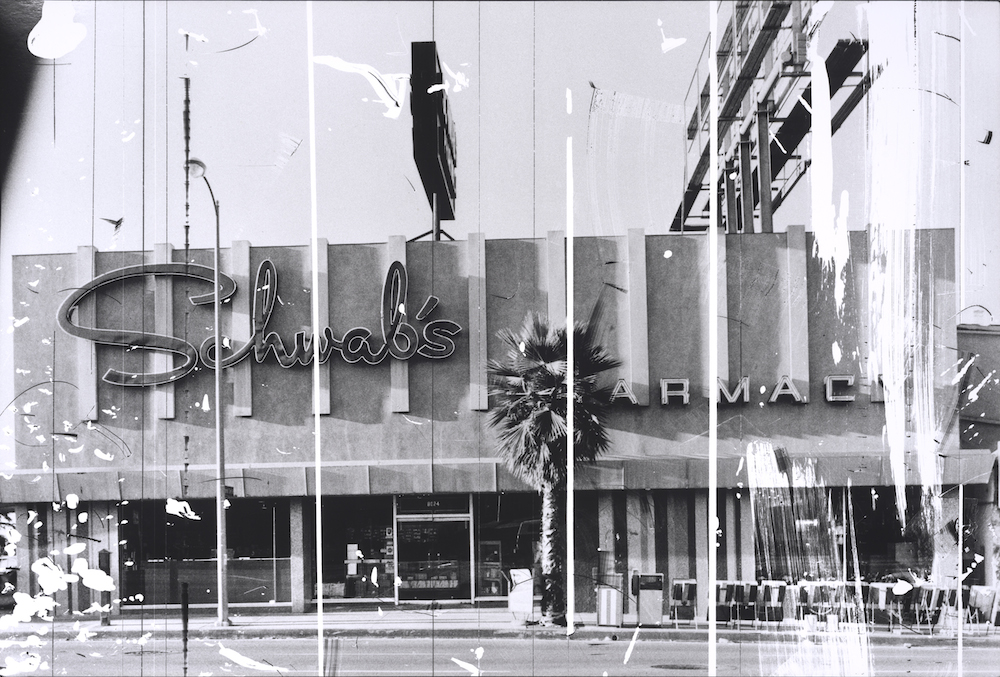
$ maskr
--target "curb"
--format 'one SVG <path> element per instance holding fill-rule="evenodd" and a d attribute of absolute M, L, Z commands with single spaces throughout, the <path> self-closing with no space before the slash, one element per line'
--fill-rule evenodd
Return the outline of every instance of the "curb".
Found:
<path fill-rule="evenodd" d="M 327 638 L 355 639 L 360 638 L 382 639 L 559 640 L 568 639 L 563 628 L 436 628 L 390 628 L 351 627 L 324 630 Z M 191 628 L 188 633 L 189 640 L 315 638 L 317 629 L 305 627 L 290 628 L 235 625 L 227 628 Z M 824 632 L 802 633 L 793 630 L 767 631 L 751 630 L 747 631 L 721 631 L 716 635 L 719 644 L 797 643 L 809 640 L 814 644 L 834 643 L 845 634 Z M 183 631 L 174 628 L 141 632 L 138 628 L 128 628 L 100 626 L 73 630 L 67 627 L 53 629 L 43 637 L 63 641 L 76 641 L 82 630 L 91 633 L 89 639 L 97 641 L 108 639 L 136 640 L 151 632 L 156 639 L 181 640 Z M 874 631 L 867 634 L 869 644 L 878 646 L 937 647 L 945 648 L 956 645 L 957 637 L 906 634 Z M 629 642 L 635 633 L 635 627 L 591 627 L 579 627 L 569 639 L 578 642 Z M 636 640 L 641 641 L 707 643 L 708 631 L 652 628 L 640 628 Z M 977 634 L 963 636 L 963 644 L 970 646 L 1000 646 L 1000 635 L 986 636 Z M 34 634 L 38 631 L 22 628 L 20 632 L 12 630 L 5 633 L 7 639 Z"/>

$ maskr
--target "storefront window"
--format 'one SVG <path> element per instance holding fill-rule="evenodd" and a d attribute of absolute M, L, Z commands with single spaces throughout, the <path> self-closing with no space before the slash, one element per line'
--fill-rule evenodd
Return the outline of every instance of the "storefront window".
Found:
<path fill-rule="evenodd" d="M 851 504 L 844 504 L 845 488 L 832 490 L 832 511 L 836 518 L 839 550 L 844 553 L 843 540 L 856 538 L 861 581 L 883 581 L 909 577 L 912 583 L 914 575 L 922 579 L 928 578 L 931 572 L 934 556 L 933 538 L 929 532 L 926 522 L 930 515 L 922 505 L 921 487 L 906 487 L 906 523 L 900 527 L 895 489 L 880 487 L 853 487 L 850 492 Z M 843 529 L 844 517 L 852 514 L 857 535 Z M 851 554 L 846 563 L 849 581 L 854 575 L 854 562 Z"/>
<path fill-rule="evenodd" d="M 455 519 L 440 521 L 408 521 L 399 523 L 398 543 L 399 551 L 400 599 L 469 599 L 471 594 L 469 521 Z"/>
<path fill-rule="evenodd" d="M 188 583 L 190 604 L 213 604 L 217 602 L 216 505 L 213 499 L 187 500 L 190 510 L 186 517 L 166 512 L 165 501 L 125 501 L 120 509 L 120 530 L 123 604 L 180 604 L 183 583 Z M 231 499 L 227 510 L 228 596 L 231 604 L 290 602 L 290 559 L 289 504 L 287 499 Z"/>
<path fill-rule="evenodd" d="M 322 501 L 323 519 L 323 566 L 324 598 L 345 598 L 394 599 L 393 583 L 395 579 L 391 496 L 347 496 L 343 497 L 324 497 Z M 314 511 L 309 511 L 309 521 L 313 523 Z M 312 587 L 314 596 L 316 591 L 314 578 Z"/>
<path fill-rule="evenodd" d="M 532 493 L 480 494 L 474 498 L 477 552 L 476 595 L 481 597 L 504 596 L 508 594 L 510 568 L 534 568 L 539 530 L 540 503 L 537 495 Z"/>

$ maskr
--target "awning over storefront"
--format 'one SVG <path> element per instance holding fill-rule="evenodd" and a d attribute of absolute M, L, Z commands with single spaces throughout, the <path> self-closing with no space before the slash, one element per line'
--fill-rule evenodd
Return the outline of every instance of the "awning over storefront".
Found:
<path fill-rule="evenodd" d="M 214 471 L 200 468 L 186 473 L 174 467 L 141 473 L 129 471 L 55 471 L 55 483 L 51 471 L 17 470 L 16 480 L 0 481 L 0 502 L 9 503 L 58 501 L 73 493 L 82 501 L 156 499 L 171 497 L 206 498 L 215 496 Z M 435 493 L 485 493 L 532 490 L 493 458 L 479 463 L 445 463 L 403 464 L 398 466 L 332 465 L 323 468 L 322 489 L 324 495 L 379 495 L 429 493 L 432 482 Z M 708 487 L 708 459 L 646 458 L 640 459 L 612 459 L 577 468 L 577 490 L 670 489 L 703 489 Z M 227 485 L 232 488 L 232 497 L 304 496 L 315 495 L 315 469 L 305 465 L 227 467 Z M 798 467 L 812 466 L 817 483 L 826 486 L 891 486 L 894 482 L 888 455 L 827 455 L 819 458 L 789 457 L 789 462 Z M 941 485 L 987 485 L 997 461 L 997 452 L 966 450 L 941 459 Z M 745 464 L 740 458 L 721 458 L 718 464 L 718 487 L 726 490 L 750 487 Z M 915 456 L 906 455 L 906 485 L 920 485 Z"/>

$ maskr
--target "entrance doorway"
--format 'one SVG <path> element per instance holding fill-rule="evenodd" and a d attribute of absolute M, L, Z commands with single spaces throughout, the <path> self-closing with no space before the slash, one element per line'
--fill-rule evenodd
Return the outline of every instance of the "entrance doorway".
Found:
<path fill-rule="evenodd" d="M 472 600 L 473 546 L 471 524 L 471 507 L 468 495 L 449 495 L 434 497 L 397 497 L 396 552 L 399 580 L 397 597 L 401 600 Z"/>

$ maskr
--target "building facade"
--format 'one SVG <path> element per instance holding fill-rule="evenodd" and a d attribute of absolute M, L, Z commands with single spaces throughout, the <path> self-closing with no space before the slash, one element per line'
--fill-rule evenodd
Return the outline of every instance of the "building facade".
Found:
<path fill-rule="evenodd" d="M 653 235 L 634 229 L 621 236 L 574 239 L 575 288 L 566 293 L 566 239 L 560 231 L 535 240 L 390 241 L 372 245 L 320 245 L 317 289 L 313 289 L 310 247 L 256 247 L 240 241 L 223 251 L 223 402 L 213 401 L 212 252 L 159 245 L 147 252 L 79 251 L 14 258 L 14 307 L 31 307 L 31 320 L 14 328 L 16 467 L 0 487 L 7 519 L 24 538 L 16 548 L 18 591 L 38 592 L 32 564 L 46 557 L 67 572 L 78 556 L 111 571 L 118 609 L 180 604 L 181 585 L 188 582 L 192 604 L 215 604 L 215 406 L 223 412 L 230 603 L 307 609 L 317 595 L 317 568 L 322 566 L 323 596 L 338 601 L 504 600 L 512 568 L 535 568 L 540 499 L 495 457 L 494 434 L 488 426 L 487 359 L 502 357 L 498 330 L 519 327 L 530 313 L 565 319 L 568 299 L 582 320 L 602 297 L 601 338 L 623 365 L 613 374 L 610 453 L 576 473 L 577 608 L 594 611 L 597 568 L 611 566 L 620 574 L 655 573 L 708 588 L 708 359 L 708 246 L 704 233 Z M 787 232 L 723 235 L 720 257 L 719 416 L 719 580 L 879 579 L 908 570 L 948 578 L 975 560 L 972 583 L 996 584 L 995 447 L 974 436 L 957 404 L 970 387 L 968 360 L 976 337 L 955 327 L 954 230 L 919 230 L 916 242 L 928 255 L 918 283 L 932 304 L 941 369 L 936 386 L 951 408 L 940 416 L 940 499 L 946 516 L 957 512 L 958 486 L 963 485 L 967 533 L 964 559 L 941 524 L 927 522 L 914 451 L 907 448 L 907 522 L 902 528 L 884 431 L 887 419 L 880 382 L 869 374 L 868 233 L 850 233 L 851 261 L 841 313 L 830 274 L 811 253 L 813 235 L 793 226 Z M 100 601 L 100 592 L 73 583 L 57 596 L 60 614 L 81 611 Z M 312 419 L 315 405 L 320 410 L 321 497 L 318 517 Z M 312 338 L 319 334 L 321 398 L 312 402 Z M 320 327 L 311 327 L 311 299 L 319 293 Z M 316 519 L 323 521 L 323 556 L 316 557 Z"/>

